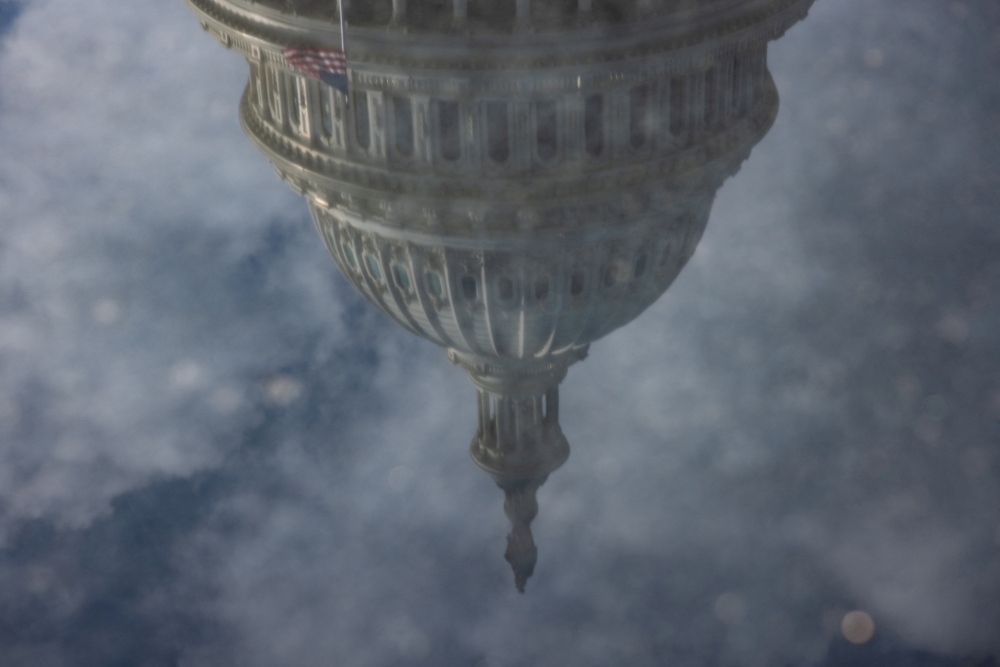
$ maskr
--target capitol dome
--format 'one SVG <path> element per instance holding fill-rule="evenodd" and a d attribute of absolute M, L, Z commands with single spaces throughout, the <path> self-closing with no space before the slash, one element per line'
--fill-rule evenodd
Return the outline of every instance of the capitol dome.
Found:
<path fill-rule="evenodd" d="M 347 279 L 374 305 L 406 329 L 443 347 L 451 361 L 466 370 L 478 389 L 479 421 L 471 447 L 472 458 L 505 489 L 512 527 L 507 554 L 521 590 L 536 561 L 529 525 L 537 510 L 534 493 L 570 452 L 558 422 L 558 387 L 570 365 L 586 356 L 589 344 L 634 319 L 663 294 L 691 256 L 705 228 L 716 191 L 772 126 L 779 99 L 766 65 L 767 44 L 804 16 L 813 0 L 344 0 L 344 33 L 336 2 L 325 0 L 186 0 L 206 30 L 247 58 L 251 74 L 238 111 L 245 132 L 287 182 L 306 198 L 320 236 Z M 288 58 L 289 49 L 315 52 L 337 49 L 345 43 L 349 97 Z"/>

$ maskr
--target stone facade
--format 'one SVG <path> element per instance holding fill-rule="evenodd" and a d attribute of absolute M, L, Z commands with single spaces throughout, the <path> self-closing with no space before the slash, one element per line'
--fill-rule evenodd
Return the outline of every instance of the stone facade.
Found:
<path fill-rule="evenodd" d="M 290 67 L 280 52 L 286 46 L 339 47 L 340 32 L 334 4 L 317 1 L 187 0 L 206 30 L 247 57 L 251 75 L 239 109 L 247 137 L 272 161 L 281 177 L 306 198 L 321 238 L 348 280 L 376 307 L 408 330 L 445 348 L 451 361 L 465 369 L 477 387 L 478 425 L 471 447 L 472 458 L 504 488 L 512 527 L 507 554 L 520 589 L 533 568 L 536 550 L 528 527 L 537 508 L 534 492 L 570 452 L 558 422 L 558 388 L 569 366 L 586 356 L 589 344 L 635 318 L 664 293 L 692 254 L 706 226 L 715 192 L 768 130 L 777 112 L 777 93 L 766 66 L 767 43 L 804 16 L 812 0 L 637 0 L 626 2 L 511 0 L 510 4 L 455 0 L 447 6 L 352 0 L 346 13 L 350 97 Z M 512 20 L 478 21 L 488 11 L 507 12 Z"/>

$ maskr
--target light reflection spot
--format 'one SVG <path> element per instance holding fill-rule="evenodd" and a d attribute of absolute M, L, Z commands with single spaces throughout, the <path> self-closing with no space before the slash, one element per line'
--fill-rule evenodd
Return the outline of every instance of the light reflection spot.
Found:
<path fill-rule="evenodd" d="M 264 392 L 266 400 L 273 405 L 284 406 L 288 406 L 300 397 L 302 390 L 302 385 L 298 380 L 286 375 L 279 375 L 268 380 L 264 388 Z"/>
<path fill-rule="evenodd" d="M 855 610 L 846 613 L 841 621 L 841 631 L 845 639 L 854 644 L 863 644 L 867 642 L 874 636 L 875 628 L 875 624 L 872 618 L 867 612 L 860 610 Z"/>

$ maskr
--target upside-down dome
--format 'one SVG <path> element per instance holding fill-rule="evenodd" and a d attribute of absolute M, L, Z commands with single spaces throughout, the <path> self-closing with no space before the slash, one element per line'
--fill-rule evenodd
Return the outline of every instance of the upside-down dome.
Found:
<path fill-rule="evenodd" d="M 187 0 L 207 30 L 248 58 L 251 76 L 240 106 L 240 120 L 248 136 L 296 191 L 304 195 L 323 241 L 347 278 L 368 300 L 403 327 L 447 349 L 449 359 L 466 370 L 478 389 L 479 424 L 471 446 L 472 457 L 506 492 L 505 510 L 513 523 L 507 553 L 519 590 L 534 568 L 536 550 L 528 527 L 537 509 L 535 491 L 570 453 L 558 422 L 558 387 L 570 365 L 586 356 L 589 344 L 635 318 L 664 293 L 694 251 L 707 222 L 716 191 L 769 129 L 777 112 L 778 96 L 766 66 L 767 43 L 804 16 L 812 0 L 347 0 L 343 37 L 335 1 L 318 0 Z M 293 65 L 286 51 L 338 48 L 345 41 L 350 97 Z"/>

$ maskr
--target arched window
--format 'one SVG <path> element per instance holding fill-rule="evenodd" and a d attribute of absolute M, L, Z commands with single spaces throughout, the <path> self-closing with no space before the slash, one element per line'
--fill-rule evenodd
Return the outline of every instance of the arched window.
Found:
<path fill-rule="evenodd" d="M 584 291 L 585 285 L 585 276 L 583 272 L 578 271 L 573 273 L 571 277 L 570 291 L 572 296 L 579 296 Z"/>

